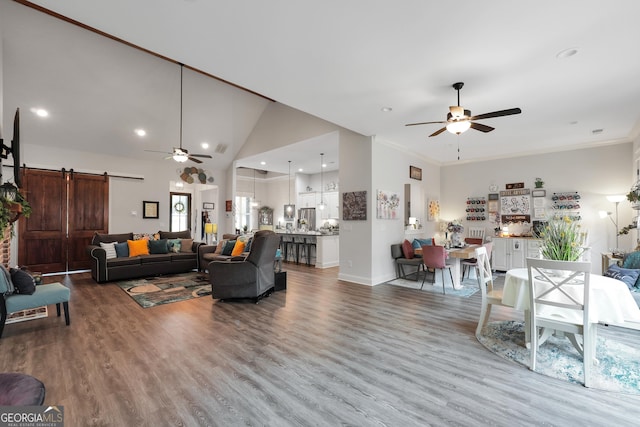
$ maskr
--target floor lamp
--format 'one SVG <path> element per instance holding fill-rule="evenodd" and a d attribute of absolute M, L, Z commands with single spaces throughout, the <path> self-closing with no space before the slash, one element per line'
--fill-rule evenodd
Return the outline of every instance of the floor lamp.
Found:
<path fill-rule="evenodd" d="M 615 227 L 616 231 L 616 246 L 615 251 L 619 251 L 619 223 L 618 210 L 618 206 L 620 202 L 626 199 L 626 195 L 613 195 L 609 196 L 606 196 L 608 201 L 615 203 L 615 221 L 611 218 L 612 212 L 607 212 L 601 211 L 599 216 L 603 217 L 608 216 L 613 223 Z"/>

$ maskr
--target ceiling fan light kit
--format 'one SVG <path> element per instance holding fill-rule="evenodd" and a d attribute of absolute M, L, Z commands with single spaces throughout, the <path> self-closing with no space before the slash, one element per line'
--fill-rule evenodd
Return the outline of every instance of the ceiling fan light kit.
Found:
<path fill-rule="evenodd" d="M 454 134 L 458 135 L 465 132 L 466 131 L 471 127 L 471 122 L 466 119 L 462 119 L 464 120 L 457 121 L 453 121 L 447 124 L 446 127 L 447 131 Z"/>
<path fill-rule="evenodd" d="M 458 82 L 451 85 L 457 92 L 457 106 L 450 106 L 446 121 L 438 121 L 422 122 L 406 124 L 406 126 L 411 126 L 429 124 L 443 124 L 446 126 L 429 135 L 429 137 L 437 136 L 446 130 L 453 134 L 459 135 L 471 128 L 485 133 L 490 132 L 495 128 L 483 124 L 477 123 L 474 121 L 485 119 L 510 115 L 518 114 L 522 113 L 520 108 L 514 108 L 482 114 L 475 116 L 471 116 L 471 111 L 466 109 L 460 105 L 460 91 L 465 84 L 462 82 Z"/>
<path fill-rule="evenodd" d="M 183 152 L 181 152 L 175 151 L 172 157 L 176 162 L 180 162 L 181 163 L 186 162 L 189 158 L 188 154 Z"/>

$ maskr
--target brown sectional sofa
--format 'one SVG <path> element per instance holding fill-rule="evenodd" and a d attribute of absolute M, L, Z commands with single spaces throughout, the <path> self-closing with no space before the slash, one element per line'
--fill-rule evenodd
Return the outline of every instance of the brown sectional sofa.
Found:
<path fill-rule="evenodd" d="M 191 252 L 185 252 L 143 255 L 131 257 L 119 257 L 107 259 L 106 250 L 100 246 L 101 242 L 105 243 L 114 242 L 122 243 L 133 239 L 133 233 L 115 234 L 102 234 L 96 233 L 87 249 L 92 262 L 91 267 L 91 273 L 94 280 L 99 283 L 144 277 L 156 275 L 181 273 L 199 269 L 198 249 L 202 242 L 193 242 L 191 246 Z M 159 239 L 191 239 L 190 231 L 174 232 L 159 231 Z"/>
<path fill-rule="evenodd" d="M 198 247 L 199 269 L 201 271 L 206 271 L 209 263 L 213 261 L 241 261 L 245 259 L 248 254 L 248 252 L 243 253 L 242 255 L 236 256 L 217 254 L 215 252 L 217 248 L 217 244 L 209 245 L 203 244 Z M 223 234 L 221 241 L 236 240 L 241 236 L 234 234 Z"/>

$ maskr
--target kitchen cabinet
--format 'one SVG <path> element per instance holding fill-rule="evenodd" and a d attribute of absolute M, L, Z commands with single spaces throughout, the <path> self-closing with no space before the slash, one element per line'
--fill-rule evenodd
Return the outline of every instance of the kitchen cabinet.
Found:
<path fill-rule="evenodd" d="M 493 238 L 492 257 L 492 266 L 493 270 L 506 271 L 513 268 L 522 268 L 526 266 L 525 261 L 525 257 L 524 240 L 520 238 Z"/>
<path fill-rule="evenodd" d="M 298 196 L 298 202 L 299 208 L 316 208 L 316 192 L 306 192 L 304 193 L 299 193 Z"/>
<path fill-rule="evenodd" d="M 325 192 L 323 195 L 323 199 L 325 204 L 325 208 L 326 209 L 322 210 L 321 217 L 322 219 L 339 218 L 339 205 L 338 192 Z"/>

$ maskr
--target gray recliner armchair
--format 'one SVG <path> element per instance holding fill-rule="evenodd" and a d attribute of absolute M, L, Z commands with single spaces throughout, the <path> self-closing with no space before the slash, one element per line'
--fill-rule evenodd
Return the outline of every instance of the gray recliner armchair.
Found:
<path fill-rule="evenodd" d="M 274 268 L 274 261 L 280 239 L 277 234 L 269 230 L 262 230 L 255 233 L 249 254 L 244 261 L 213 261 L 208 264 L 209 280 L 212 286 L 212 299 L 254 298 L 256 303 L 263 297 L 273 292 L 275 283 Z"/>

